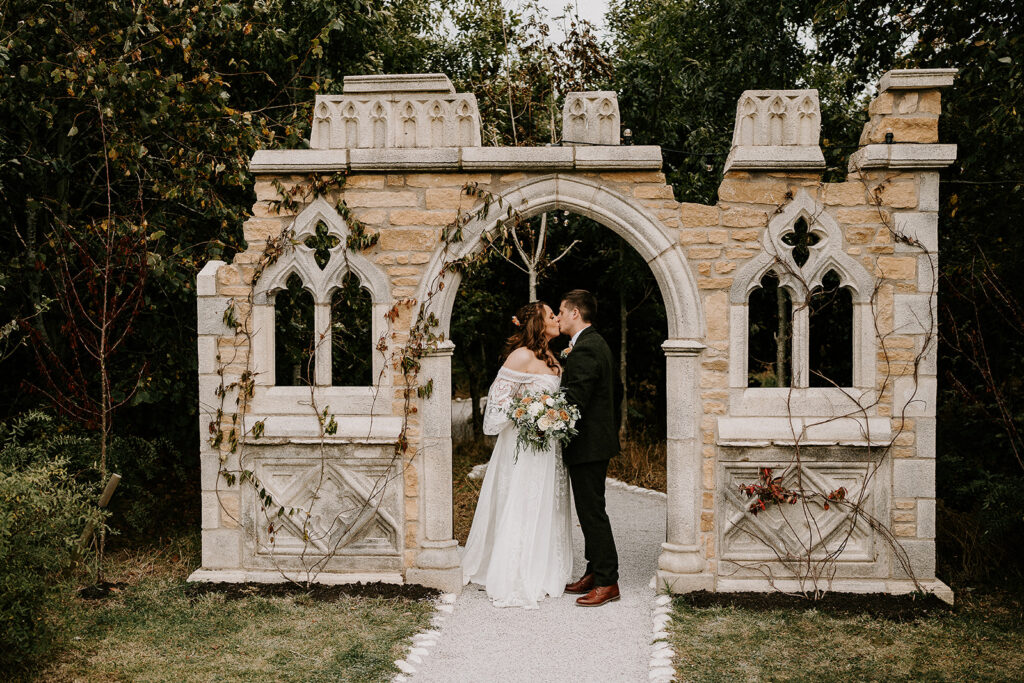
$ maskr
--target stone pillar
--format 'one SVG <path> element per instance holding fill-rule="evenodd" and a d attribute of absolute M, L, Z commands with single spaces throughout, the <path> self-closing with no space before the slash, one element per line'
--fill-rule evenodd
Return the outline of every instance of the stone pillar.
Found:
<path fill-rule="evenodd" d="M 420 550 L 416 557 L 415 566 L 406 570 L 406 581 L 440 589 L 447 592 L 460 592 L 463 584 L 460 558 L 457 551 L 457 542 L 453 537 L 452 512 L 451 376 L 451 359 L 455 344 L 447 340 L 422 360 L 420 376 L 424 382 L 433 380 L 433 390 L 430 397 L 422 400 L 420 413 L 421 435 L 419 456 L 421 471 L 421 515 Z"/>
<path fill-rule="evenodd" d="M 706 346 L 696 340 L 672 339 L 662 344 L 666 357 L 667 448 L 667 537 L 658 561 L 657 588 L 677 593 L 713 589 L 713 575 L 706 571 L 706 561 L 698 540 L 699 511 L 701 474 L 701 457 L 698 420 L 699 410 L 698 384 L 700 355 Z"/>

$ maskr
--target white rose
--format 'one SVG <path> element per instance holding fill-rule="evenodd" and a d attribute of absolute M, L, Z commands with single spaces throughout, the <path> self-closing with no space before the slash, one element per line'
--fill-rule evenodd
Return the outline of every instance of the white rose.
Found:
<path fill-rule="evenodd" d="M 546 431 L 551 428 L 552 424 L 551 420 L 545 416 L 538 420 L 537 425 L 538 429 L 542 431 Z"/>
<path fill-rule="evenodd" d="M 559 421 L 554 425 L 553 429 L 556 430 L 563 430 L 567 427 L 566 426 L 564 422 Z"/>
<path fill-rule="evenodd" d="M 529 405 L 528 409 L 528 413 L 533 417 L 537 417 L 544 409 L 543 405 L 539 402 L 534 402 Z"/>
<path fill-rule="evenodd" d="M 545 402 L 545 404 L 549 407 L 553 407 L 555 404 L 555 400 L 552 398 L 548 398 Z"/>

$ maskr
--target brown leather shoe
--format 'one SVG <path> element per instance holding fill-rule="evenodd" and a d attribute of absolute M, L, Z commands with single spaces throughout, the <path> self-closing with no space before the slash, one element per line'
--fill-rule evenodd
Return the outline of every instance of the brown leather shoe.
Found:
<path fill-rule="evenodd" d="M 602 605 L 606 603 L 620 599 L 620 593 L 617 583 L 610 586 L 605 586 L 595 587 L 584 596 L 577 599 L 575 604 L 586 607 L 594 607 Z"/>
<path fill-rule="evenodd" d="M 579 580 L 566 585 L 564 591 L 565 593 L 574 594 L 586 594 L 593 588 L 594 582 L 594 573 L 586 574 Z"/>

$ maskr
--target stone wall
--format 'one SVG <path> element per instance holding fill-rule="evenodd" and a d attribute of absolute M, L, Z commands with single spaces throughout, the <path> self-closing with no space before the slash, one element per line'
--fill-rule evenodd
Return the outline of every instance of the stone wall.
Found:
<path fill-rule="evenodd" d="M 252 544 L 261 520 L 256 499 L 241 494 L 249 484 L 227 483 L 218 470 L 240 468 L 227 440 L 214 450 L 207 425 L 217 418 L 218 387 L 256 371 L 246 429 L 262 420 L 264 435 L 245 444 L 242 458 L 282 464 L 274 495 L 302 503 L 304 471 L 317 466 L 322 440 L 331 446 L 332 495 L 376 510 L 325 569 L 322 580 L 414 580 L 456 590 L 461 584 L 451 531 L 450 408 L 450 345 L 424 361 L 423 377 L 434 379 L 436 398 L 420 398 L 408 420 L 409 447 L 401 463 L 390 458 L 404 418 L 402 377 L 386 360 L 376 367 L 377 387 L 275 387 L 272 380 L 273 293 L 258 291 L 249 309 L 252 275 L 268 241 L 288 227 L 322 219 L 340 199 L 379 241 L 352 267 L 374 291 L 374 339 L 385 338 L 391 351 L 405 342 L 417 307 L 439 272 L 442 228 L 480 204 L 462 190 L 469 182 L 506 200 L 528 216 L 557 207 L 590 215 L 619 233 L 648 260 L 658 280 L 670 319 L 666 349 L 669 383 L 669 529 L 658 575 L 674 590 L 764 590 L 764 573 L 752 565 L 771 563 L 795 541 L 786 536 L 784 511 L 752 518 L 736 486 L 756 479 L 759 466 L 796 471 L 816 489 L 863 491 L 863 508 L 887 524 L 906 552 L 916 577 L 936 591 L 949 591 L 934 578 L 935 284 L 939 168 L 954 160 L 955 146 L 936 144 L 941 88 L 952 83 L 952 70 L 894 71 L 885 75 L 845 183 L 822 183 L 823 159 L 817 144 L 820 122 L 815 91 L 751 91 L 739 99 L 735 144 L 714 206 L 678 203 L 661 170 L 660 149 L 610 144 L 540 148 L 444 147 L 424 149 L 357 148 L 333 132 L 319 136 L 319 149 L 256 153 L 257 201 L 243 231 L 249 247 L 229 264 L 211 261 L 198 277 L 204 564 L 195 579 L 268 578 L 273 566 Z M 793 388 L 747 388 L 746 370 L 747 294 L 770 264 L 792 259 L 780 239 L 801 215 L 822 238 L 807 265 L 809 283 L 831 267 L 854 292 L 854 387 L 808 387 L 806 372 L 795 372 Z M 912 588 L 883 538 L 862 523 L 856 526 L 837 572 L 837 589 L 905 591 Z M 343 188 L 291 211 L 279 207 L 280 193 L 333 170 L 348 172 Z M 338 434 L 321 440 L 310 399 L 337 415 Z M 577 97 L 619 126 L 613 92 Z M 479 248 L 479 236 L 499 219 L 484 216 L 469 226 L 460 254 Z M 449 291 L 432 304 L 446 333 L 458 280 L 453 278 Z M 231 304 L 250 334 L 237 334 L 224 323 L 224 310 Z M 344 243 L 348 225 L 337 215 L 325 221 Z M 834 529 L 843 513 L 819 511 L 821 524 Z M 805 340 L 794 345 L 793 366 L 807 363 Z M 586 106 L 565 113 L 581 131 Z M 372 480 L 389 477 L 389 493 L 373 492 Z M 806 335 L 806 319 L 795 313 L 795 336 Z M 589 125 L 609 138 L 607 120 Z M 432 82 L 451 101 L 468 101 Z M 825 530 L 817 551 L 834 541 Z M 751 529 L 769 542 L 750 543 Z M 283 275 L 270 268 L 260 282 Z M 345 107 L 332 101 L 331 117 Z M 230 429 L 230 410 L 220 420 Z M 397 304 L 395 317 L 381 315 Z"/>

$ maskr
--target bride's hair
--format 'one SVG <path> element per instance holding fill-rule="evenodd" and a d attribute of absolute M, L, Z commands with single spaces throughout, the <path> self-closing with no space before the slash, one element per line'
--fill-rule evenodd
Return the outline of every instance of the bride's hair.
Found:
<path fill-rule="evenodd" d="M 522 306 L 516 313 L 515 318 L 518 322 L 512 335 L 507 339 L 503 354 L 503 359 L 508 357 L 516 348 L 525 347 L 532 351 L 538 359 L 544 361 L 549 368 L 558 371 L 561 366 L 548 353 L 548 341 L 544 333 L 545 323 L 545 302 L 535 301 Z"/>

